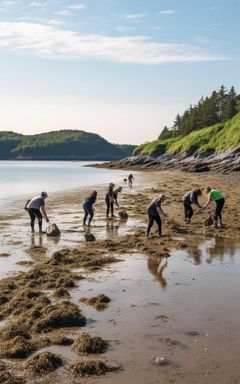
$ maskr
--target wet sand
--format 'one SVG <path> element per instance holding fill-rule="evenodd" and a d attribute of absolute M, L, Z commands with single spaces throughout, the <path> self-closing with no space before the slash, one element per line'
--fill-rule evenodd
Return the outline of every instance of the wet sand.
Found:
<path fill-rule="evenodd" d="M 104 187 L 100 185 L 96 213 L 91 231 L 96 238 L 95 242 L 85 242 L 85 230 L 81 226 L 82 217 L 81 202 L 86 193 L 86 189 L 74 190 L 67 194 L 56 194 L 48 199 L 49 216 L 60 226 L 62 233 L 60 239 L 52 239 L 44 235 L 30 235 L 28 218 L 25 212 L 9 217 L 0 217 L 1 235 L 0 259 L 1 263 L 0 280 L 0 336 L 1 342 L 0 377 L 7 372 L 13 376 L 15 381 L 1 381 L 8 383 L 18 383 L 17 378 L 30 383 L 144 383 L 152 384 L 159 383 L 240 383 L 240 374 L 238 361 L 239 343 L 239 285 L 240 269 L 239 212 L 237 199 L 240 181 L 229 176 L 193 175 L 170 171 L 137 173 L 133 189 L 125 187 L 118 203 L 129 212 L 129 219 L 125 222 L 105 219 Z M 207 212 L 194 215 L 191 225 L 187 225 L 183 222 L 181 196 L 195 185 L 206 186 L 210 185 L 220 189 L 227 198 L 223 218 L 226 227 L 217 229 L 204 227 L 204 220 L 214 209 L 213 203 Z M 170 219 L 164 223 L 164 236 L 159 240 L 154 229 L 151 240 L 145 238 L 146 216 L 146 206 L 157 193 L 164 193 L 169 197 L 163 207 Z M 63 335 L 76 341 L 83 332 L 93 336 L 101 337 L 108 345 L 107 350 L 98 354 L 78 354 L 72 345 L 61 345 L 55 340 Z M 59 355 L 62 360 L 61 366 L 43 374 L 33 372 L 27 362 L 40 353 L 47 351 Z M 91 375 L 84 377 L 73 375 L 72 365 L 97 359 L 106 364 L 110 371 L 98 369 L 99 376 Z M 106 295 L 111 300 L 102 306 L 91 305 L 85 300 Z M 22 349 L 26 355 L 18 357 Z M 21 346 L 13 351 L 12 345 Z"/>

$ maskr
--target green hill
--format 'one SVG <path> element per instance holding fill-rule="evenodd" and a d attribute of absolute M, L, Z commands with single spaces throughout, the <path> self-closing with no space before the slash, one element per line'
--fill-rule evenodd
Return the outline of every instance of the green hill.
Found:
<path fill-rule="evenodd" d="M 43 160 L 118 160 L 131 154 L 136 146 L 129 145 L 121 145 L 111 144 L 99 135 L 83 131 L 73 130 L 61 130 L 35 135 L 23 135 L 6 131 L 0 132 L 0 159 L 20 159 Z"/>
<path fill-rule="evenodd" d="M 231 149 L 240 146 L 240 113 L 238 113 L 232 118 L 224 123 L 220 123 L 213 126 L 194 131 L 184 137 L 178 136 L 174 138 L 156 140 L 139 146 L 134 150 L 134 155 L 147 154 L 151 154 L 157 156 L 159 156 L 165 153 L 190 152 L 196 150 L 202 151 L 211 150 L 217 151 Z"/>

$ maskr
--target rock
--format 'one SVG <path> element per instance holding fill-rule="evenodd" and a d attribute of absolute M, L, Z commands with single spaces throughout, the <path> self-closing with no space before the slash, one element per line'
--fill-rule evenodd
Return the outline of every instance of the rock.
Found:
<path fill-rule="evenodd" d="M 169 360 L 163 357 L 153 357 L 155 356 L 151 357 L 151 360 L 154 365 L 163 366 L 169 365 L 171 364 Z"/>
<path fill-rule="evenodd" d="M 200 151 L 198 149 L 194 148 L 187 152 L 171 153 L 164 153 L 164 148 L 161 148 L 149 154 L 129 157 L 118 161 L 107 163 L 103 166 L 111 168 L 117 168 L 136 167 L 142 169 L 167 169 L 176 168 L 188 172 L 193 172 L 202 173 L 211 171 L 227 173 L 240 171 L 240 147 L 237 148 L 220 152 L 216 152 L 212 150 Z"/>
<path fill-rule="evenodd" d="M 188 331 L 185 333 L 185 334 L 189 336 L 199 336 L 200 335 L 198 331 L 192 330 Z"/>

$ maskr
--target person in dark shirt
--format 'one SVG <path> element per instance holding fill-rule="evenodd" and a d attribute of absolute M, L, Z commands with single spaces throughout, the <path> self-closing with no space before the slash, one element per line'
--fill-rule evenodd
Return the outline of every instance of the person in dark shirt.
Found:
<path fill-rule="evenodd" d="M 114 196 L 113 192 L 115 185 L 116 184 L 110 183 L 106 194 L 105 197 L 105 201 L 107 206 L 106 217 L 109 217 L 109 213 L 111 210 L 111 216 L 112 218 L 117 217 L 114 214 Z"/>
<path fill-rule="evenodd" d="M 128 177 L 128 181 L 129 187 L 132 187 L 132 183 L 134 179 L 133 175 L 131 173 Z"/>
<path fill-rule="evenodd" d="M 193 215 L 193 213 L 192 204 L 193 204 L 197 205 L 200 209 L 202 208 L 198 201 L 198 198 L 202 193 L 200 189 L 196 188 L 196 189 L 190 191 L 185 194 L 182 199 L 184 207 L 185 222 L 188 224 L 189 224 Z"/>
<path fill-rule="evenodd" d="M 118 200 L 118 193 L 121 193 L 122 192 L 122 188 L 121 186 L 113 190 L 113 195 L 114 203 L 115 203 L 117 207 L 119 207 Z"/>
<path fill-rule="evenodd" d="M 160 215 L 161 214 L 167 217 L 167 214 L 162 210 L 161 205 L 166 199 L 166 196 L 162 194 L 157 197 L 158 198 L 153 199 L 151 203 L 149 204 L 147 208 L 147 212 L 149 220 L 146 236 L 149 237 L 151 229 L 155 220 L 156 224 L 157 222 L 159 236 L 161 237 L 162 235 L 162 223 Z"/>
<path fill-rule="evenodd" d="M 35 232 L 34 228 L 35 220 L 37 217 L 39 229 L 40 234 L 41 232 L 42 234 L 42 218 L 44 217 L 47 222 L 49 222 L 49 221 L 45 208 L 45 200 L 48 196 L 47 192 L 42 192 L 40 196 L 37 196 L 30 200 L 28 200 L 25 206 L 25 210 L 27 210 L 29 214 L 31 221 L 31 229 L 33 234 Z"/>
<path fill-rule="evenodd" d="M 93 191 L 92 194 L 85 199 L 82 206 L 83 206 L 84 212 L 83 225 L 86 225 L 86 222 L 89 215 L 88 223 L 88 226 L 90 226 L 92 220 L 94 215 L 93 206 L 95 204 L 97 196 L 97 192 L 95 191 Z"/>

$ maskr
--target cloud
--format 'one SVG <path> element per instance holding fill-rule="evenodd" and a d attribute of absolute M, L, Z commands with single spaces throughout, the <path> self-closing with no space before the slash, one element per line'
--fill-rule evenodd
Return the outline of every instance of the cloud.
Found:
<path fill-rule="evenodd" d="M 1 3 L 4 5 L 11 5 L 9 6 L 17 4 L 19 1 L 11 0 L 6 0 Z"/>
<path fill-rule="evenodd" d="M 68 8 L 71 10 L 85 10 L 87 8 L 85 4 L 76 4 L 74 5 L 70 5 Z"/>
<path fill-rule="evenodd" d="M 120 32 L 127 32 L 135 30 L 137 28 L 132 27 L 121 26 L 117 27 L 117 31 Z"/>
<path fill-rule="evenodd" d="M 56 11 L 55 10 L 54 15 L 61 16 L 65 16 L 63 17 L 67 16 L 71 16 L 72 14 L 72 13 L 69 9 L 66 9 L 62 10 Z"/>
<path fill-rule="evenodd" d="M 37 7 L 41 8 L 41 7 L 45 6 L 45 4 L 40 2 L 32 2 L 28 5 L 31 7 Z"/>
<path fill-rule="evenodd" d="M 124 19 L 129 20 L 139 20 L 145 17 L 146 15 L 147 14 L 143 13 L 130 14 L 129 13 L 124 15 Z"/>
<path fill-rule="evenodd" d="M 108 62 L 153 65 L 165 63 L 194 62 L 224 60 L 223 56 L 211 54 L 195 46 L 184 44 L 169 44 L 152 41 L 144 36 L 123 36 L 111 37 L 98 34 L 83 34 L 70 30 L 61 29 L 54 26 L 39 23 L 17 22 L 0 22 L 0 49 L 31 54 L 44 58 L 50 58 L 88 60 L 95 60 Z"/>
<path fill-rule="evenodd" d="M 46 23 L 54 26 L 58 26 L 65 25 L 65 22 L 61 20 L 55 19 L 48 19 Z"/>
<path fill-rule="evenodd" d="M 51 1 L 49 0 L 45 0 L 47 1 L 33 1 L 30 3 L 29 4 L 30 7 L 43 8 L 47 6 L 47 5 L 51 3 Z"/>
<path fill-rule="evenodd" d="M 161 15 L 165 15 L 163 14 L 167 15 L 174 14 L 177 12 L 175 10 L 171 9 L 165 9 L 167 10 L 163 10 L 158 13 Z"/>

